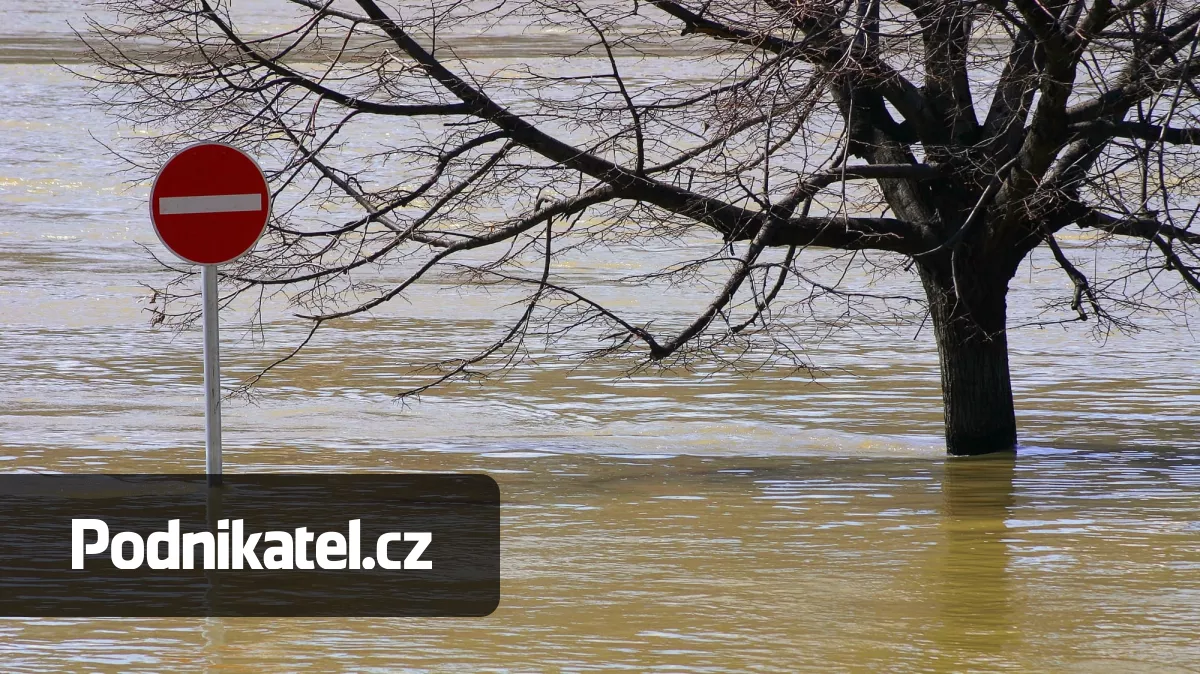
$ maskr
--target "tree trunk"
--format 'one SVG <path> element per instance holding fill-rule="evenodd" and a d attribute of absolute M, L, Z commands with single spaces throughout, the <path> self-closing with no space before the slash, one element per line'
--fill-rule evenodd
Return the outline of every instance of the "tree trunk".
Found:
<path fill-rule="evenodd" d="M 1016 450 L 1016 427 L 1008 361 L 1006 330 L 1006 298 L 1008 278 L 1001 274 L 990 275 L 978 268 L 971 270 L 969 284 L 959 296 L 946 265 L 939 269 L 922 266 L 921 277 L 928 297 L 940 362 L 947 451 L 953 455 L 973 455 Z"/>

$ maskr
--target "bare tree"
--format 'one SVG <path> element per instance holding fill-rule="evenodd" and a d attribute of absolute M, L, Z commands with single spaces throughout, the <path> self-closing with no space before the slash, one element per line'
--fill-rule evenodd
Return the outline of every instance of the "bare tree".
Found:
<path fill-rule="evenodd" d="M 224 275 L 227 295 L 278 289 L 318 327 L 414 292 L 414 283 L 435 274 L 454 274 L 458 281 L 528 288 L 524 311 L 489 347 L 470 357 L 443 362 L 439 376 L 411 391 L 513 362 L 529 335 L 593 329 L 609 341 L 591 356 L 638 351 L 651 363 L 710 357 L 735 361 L 753 341 L 786 358 L 794 346 L 782 317 L 819 295 L 853 295 L 851 289 L 816 278 L 822 264 L 867 264 L 874 273 L 917 274 L 926 292 L 921 309 L 932 324 L 940 355 L 947 449 L 955 455 L 1011 450 L 1017 445 L 1005 331 L 1007 287 L 1019 265 L 1036 247 L 1046 246 L 1061 269 L 1072 320 L 1093 321 L 1101 332 L 1129 327 L 1140 309 L 1169 306 L 1185 313 L 1197 290 L 1196 171 L 1200 9 L 1185 0 L 795 0 L 494 0 L 437 0 L 397 4 L 374 0 L 277 0 L 292 24 L 272 34 L 238 29 L 236 7 L 222 0 L 112 0 L 102 3 L 115 19 L 92 23 L 84 36 L 98 67 L 87 72 L 102 103 L 145 133 L 120 152 L 147 170 L 181 147 L 200 140 L 230 142 L 266 158 L 279 207 L 263 244 Z M 702 234 L 712 241 L 709 255 L 662 271 L 663 279 L 722 274 L 710 300 L 688 324 L 663 326 L 629 318 L 559 281 L 555 262 L 586 245 L 666 240 Z M 492 72 L 469 58 L 493 31 L 532 26 L 575 51 L 549 69 L 520 64 Z M 1089 233 L 1082 245 L 1114 247 L 1122 264 L 1088 274 L 1054 238 L 1068 226 Z M 379 268 L 404 270 L 404 280 L 384 287 L 363 275 Z M 656 58 L 670 65 L 651 80 L 629 74 Z M 383 120 L 402 142 L 373 137 Z"/>

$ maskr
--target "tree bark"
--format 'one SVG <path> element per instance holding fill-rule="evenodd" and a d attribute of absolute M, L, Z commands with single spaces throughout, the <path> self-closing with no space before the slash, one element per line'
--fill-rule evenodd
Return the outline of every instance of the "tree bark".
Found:
<path fill-rule="evenodd" d="M 1015 417 L 1009 369 L 1006 333 L 1006 312 L 1007 276 L 976 268 L 969 272 L 971 287 L 956 289 L 952 279 L 953 275 L 946 265 L 939 269 L 921 266 L 921 277 L 928 297 L 940 362 L 947 452 L 952 455 L 975 455 L 1015 450 L 1017 442 Z"/>

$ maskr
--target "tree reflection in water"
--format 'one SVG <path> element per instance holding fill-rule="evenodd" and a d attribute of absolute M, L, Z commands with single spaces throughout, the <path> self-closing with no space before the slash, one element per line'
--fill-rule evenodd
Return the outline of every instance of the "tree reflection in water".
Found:
<path fill-rule="evenodd" d="M 946 461 L 943 485 L 942 541 L 938 555 L 939 562 L 931 566 L 938 575 L 933 585 L 940 619 L 933 636 L 949 666 L 956 668 L 969 664 L 981 665 L 988 661 L 1007 660 L 1006 651 L 1011 651 L 1019 635 L 1019 626 L 1015 624 L 1012 581 L 1009 576 L 1010 551 L 1006 523 L 1014 504 L 1015 454 L 1000 454 L 982 457 L 954 459 Z"/>

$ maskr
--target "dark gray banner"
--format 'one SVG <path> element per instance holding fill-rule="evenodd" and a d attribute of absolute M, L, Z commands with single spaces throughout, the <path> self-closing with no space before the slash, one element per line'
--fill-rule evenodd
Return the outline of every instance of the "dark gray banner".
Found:
<path fill-rule="evenodd" d="M 235 616 L 486 616 L 499 603 L 499 487 L 490 476 L 474 474 L 385 474 L 225 475 L 223 487 L 209 488 L 203 475 L 9 475 L 0 475 L 0 616 L 97 617 Z"/>

